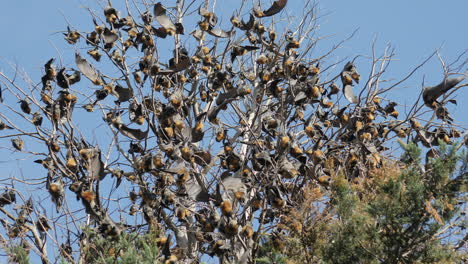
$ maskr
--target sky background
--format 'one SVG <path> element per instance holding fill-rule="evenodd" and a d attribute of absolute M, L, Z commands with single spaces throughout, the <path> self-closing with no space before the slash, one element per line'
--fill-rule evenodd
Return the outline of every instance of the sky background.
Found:
<path fill-rule="evenodd" d="M 319 30 L 316 36 L 328 36 L 318 45 L 317 56 L 321 56 L 320 51 L 329 49 L 358 28 L 356 35 L 339 49 L 332 58 L 337 61 L 361 55 L 355 62 L 363 78 L 368 75 L 372 52 L 372 42 L 376 39 L 376 53 L 381 55 L 388 43 L 395 48 L 395 56 L 385 78 L 398 80 L 402 78 L 437 49 L 441 48 L 440 53 L 443 59 L 450 63 L 468 48 L 467 20 L 468 0 L 437 1 L 431 0 L 395 0 L 391 1 L 369 0 L 346 1 L 342 0 L 318 1 Z M 61 59 L 66 66 L 74 67 L 74 47 L 66 43 L 60 31 L 66 30 L 66 21 L 80 29 L 91 29 L 90 17 L 83 6 L 91 6 L 94 10 L 99 9 L 95 0 L 18 0 L 16 1 L 2 1 L 0 8 L 0 35 L 2 39 L 0 47 L 0 71 L 12 74 L 9 64 L 17 65 L 30 75 L 32 80 L 39 82 L 45 61 L 53 57 Z M 435 85 L 443 79 L 443 72 L 440 63 L 435 56 L 409 80 L 388 95 L 402 105 L 409 105 L 417 99 L 423 81 L 429 85 Z M 22 175 L 27 178 L 45 175 L 45 170 L 35 164 L 18 162 L 16 155 L 10 155 L 12 150 L 0 149 L 0 178 Z M 464 87 L 455 94 L 459 105 L 449 107 L 456 121 L 466 129 L 468 124 L 468 104 L 463 104 L 463 99 L 468 97 L 468 88 Z M 238 1 L 226 0 L 218 0 L 216 10 L 219 16 L 225 15 L 227 20 L 238 5 Z M 296 11 L 301 11 L 302 1 L 290 0 L 285 11 L 281 12 L 281 17 L 299 15 Z M 123 1 L 114 1 L 114 6 L 119 7 Z M 162 1 L 163 4 L 169 5 L 175 1 Z M 186 26 L 186 33 L 194 29 Z M 42 175 L 35 175 L 39 167 Z M 105 6 L 107 1 L 100 1 L 101 5 Z"/>

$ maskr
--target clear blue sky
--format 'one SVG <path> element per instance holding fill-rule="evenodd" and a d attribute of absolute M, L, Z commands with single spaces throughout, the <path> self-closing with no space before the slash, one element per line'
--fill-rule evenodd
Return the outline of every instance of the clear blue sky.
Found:
<path fill-rule="evenodd" d="M 468 0 L 437 1 L 431 0 L 395 0 L 391 1 L 373 0 L 324 0 L 318 2 L 319 27 L 318 36 L 330 36 L 318 45 L 320 49 L 327 50 L 334 44 L 345 38 L 355 29 L 359 29 L 354 38 L 347 42 L 335 54 L 337 61 L 345 57 L 352 58 L 357 55 L 371 56 L 372 52 L 372 41 L 377 38 L 377 54 L 381 54 L 388 42 L 396 49 L 395 60 L 387 71 L 387 77 L 400 79 L 438 48 L 442 48 L 440 53 L 449 63 L 468 48 L 467 20 Z M 8 72 L 7 62 L 20 65 L 35 81 L 39 82 L 43 65 L 49 58 L 62 56 L 65 64 L 74 67 L 74 48 L 64 41 L 61 33 L 56 32 L 66 29 L 66 20 L 82 29 L 87 29 L 91 26 L 89 16 L 82 6 L 91 6 L 98 9 L 94 0 L 22 0 L 18 1 L 4 1 L 0 7 L 0 35 L 2 39 L 0 50 L 0 70 Z M 436 84 L 442 80 L 442 68 L 438 60 L 434 58 L 398 89 L 391 93 L 391 98 L 402 104 L 410 104 L 415 101 L 420 91 L 423 78 L 426 84 Z M 22 172 L 26 178 L 41 169 L 40 176 L 44 176 L 46 171 L 38 166 L 14 161 L 15 156 L 9 156 L 12 152 L 0 148 L 0 171 L 2 179 L 11 175 L 19 176 Z M 450 106 L 451 112 L 459 124 L 467 128 L 468 122 L 468 104 L 464 104 L 463 99 L 468 98 L 468 87 L 457 92 L 458 106 Z M 228 0 L 217 0 L 217 11 L 226 14 L 225 20 L 229 19 L 231 12 L 238 6 L 238 1 Z M 281 16 L 298 15 L 302 1 L 290 0 L 286 12 Z M 362 75 L 366 77 L 370 64 L 369 58 L 361 57 L 356 62 Z M 124 1 L 113 0 L 117 7 Z M 190 32 L 193 28 L 186 28 L 186 32 Z M 175 1 L 161 1 L 165 4 Z M 100 1 L 103 6 L 108 1 Z M 22 167 L 19 172 L 20 163 Z"/>

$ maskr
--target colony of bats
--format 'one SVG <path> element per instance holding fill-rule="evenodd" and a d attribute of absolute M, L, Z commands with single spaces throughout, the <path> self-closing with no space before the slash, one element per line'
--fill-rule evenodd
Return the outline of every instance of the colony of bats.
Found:
<path fill-rule="evenodd" d="M 441 77 L 442 83 L 422 89 L 422 103 L 405 115 L 401 114 L 399 104 L 390 100 L 378 88 L 378 81 L 372 83 L 362 78 L 354 61 L 340 63 L 325 67 L 327 58 L 311 52 L 312 45 L 304 36 L 311 32 L 302 24 L 297 30 L 284 29 L 281 18 L 288 0 L 277 0 L 267 8 L 256 7 L 233 14 L 229 23 L 221 24 L 219 17 L 204 5 L 198 8 L 178 0 L 172 8 L 159 3 L 146 6 L 147 10 L 125 15 L 108 4 L 101 16 L 92 13 L 94 26 L 87 32 L 75 30 L 70 25 L 63 34 L 69 45 L 86 47 L 75 50 L 75 67 L 62 67 L 52 58 L 44 65 L 39 94 L 19 97 L 18 112 L 35 127 L 47 147 L 46 154 L 35 161 L 43 166 L 47 174 L 45 185 L 58 213 L 62 212 L 66 193 L 73 192 L 92 219 L 91 223 L 106 237 L 117 237 L 121 232 L 161 230 L 161 258 L 170 264 L 176 260 L 190 262 L 206 254 L 239 263 L 252 261 L 261 234 L 265 232 L 279 241 L 290 232 L 301 232 L 302 227 L 293 221 L 286 222 L 279 220 L 301 202 L 304 187 L 313 186 L 326 190 L 337 174 L 344 174 L 349 181 L 368 176 L 368 171 L 381 166 L 389 143 L 395 138 L 418 142 L 428 149 L 428 155 L 437 155 L 432 148 L 442 142 L 467 141 L 466 132 L 454 125 L 446 104 L 457 102 L 447 95 L 463 85 L 464 75 Z M 117 143 L 108 158 L 99 142 L 91 143 L 72 126 L 76 111 L 104 113 L 99 120 L 109 128 Z M 101 181 L 113 181 L 119 195 L 127 199 L 125 215 L 141 215 L 141 221 L 126 221 L 111 215 L 99 194 Z M 41 233 L 51 229 L 46 217 L 31 217 L 32 203 L 29 199 L 7 229 L 10 237 L 20 237 L 30 231 L 25 225 L 29 220 Z M 7 189 L 0 197 L 0 207 L 18 202 L 14 189 Z M 19 152 L 28 150 L 26 135 L 12 136 L 11 145 Z M 0 120 L 1 136 L 17 128 L 10 121 Z M 107 62 L 114 68 L 113 75 L 105 75 L 99 64 Z M 431 111 L 434 117 L 423 123 L 420 113 L 423 109 Z M 62 253 L 69 259 L 76 256 L 64 242 Z M 184 24 L 184 13 L 197 20 L 197 24 Z M 173 45 L 159 45 L 163 39 Z M 93 91 L 85 97 L 84 91 Z"/>

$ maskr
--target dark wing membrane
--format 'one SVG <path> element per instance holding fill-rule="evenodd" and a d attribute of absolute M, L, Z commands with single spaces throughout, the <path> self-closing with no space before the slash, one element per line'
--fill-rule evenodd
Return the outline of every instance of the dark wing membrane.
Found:
<path fill-rule="evenodd" d="M 162 70 L 157 73 L 157 74 L 164 75 L 170 74 L 182 71 L 186 69 L 191 65 L 191 61 L 189 57 L 187 56 L 181 56 L 178 63 L 169 68 L 169 70 Z"/>
<path fill-rule="evenodd" d="M 208 31 L 209 34 L 216 37 L 221 38 L 228 38 L 232 36 L 233 32 L 234 31 L 231 31 L 227 32 L 221 29 L 217 28 L 216 29 L 212 29 Z"/>
<path fill-rule="evenodd" d="M 112 44 L 116 41 L 117 41 L 119 37 L 118 36 L 117 34 L 107 28 L 105 28 L 103 34 L 103 39 L 105 44 Z"/>
<path fill-rule="evenodd" d="M 164 6 L 159 2 L 158 3 L 154 5 L 154 9 L 153 10 L 155 17 L 155 18 L 161 26 L 167 29 L 171 29 L 175 31 L 176 31 L 176 27 L 170 19 L 166 14 L 166 10 Z"/>
<path fill-rule="evenodd" d="M 461 77 L 445 79 L 439 84 L 435 86 L 431 87 L 425 87 L 423 91 L 423 99 L 425 103 L 429 105 L 433 103 L 435 100 L 446 92 L 454 87 L 464 80 L 467 76 L 459 76 Z"/>
<path fill-rule="evenodd" d="M 241 30 L 251 30 L 253 28 L 255 20 L 254 16 L 251 13 L 249 19 L 247 22 L 241 21 Z"/>
<path fill-rule="evenodd" d="M 133 94 L 133 93 L 132 89 L 128 88 L 125 88 L 117 84 L 114 90 L 118 97 L 118 100 L 121 102 L 125 102 L 132 98 Z"/>
<path fill-rule="evenodd" d="M 126 126 L 122 124 L 120 124 L 119 129 L 120 132 L 124 135 L 132 139 L 137 140 L 142 140 L 146 138 L 148 134 L 148 131 L 145 132 L 139 129 L 133 129 Z"/>
<path fill-rule="evenodd" d="M 97 179 L 101 180 L 104 178 L 105 174 L 104 169 L 104 165 L 101 158 L 101 152 L 98 148 L 97 150 L 97 154 L 93 156 L 94 157 L 90 160 L 89 173 L 89 177 L 93 179 Z"/>
<path fill-rule="evenodd" d="M 75 61 L 78 68 L 84 75 L 94 83 L 96 83 L 100 78 L 100 76 L 97 70 L 89 63 L 85 59 L 80 56 L 80 54 L 76 53 L 75 56 Z"/>
<path fill-rule="evenodd" d="M 273 3 L 273 4 L 270 8 L 264 11 L 263 10 L 263 15 L 266 16 L 272 16 L 278 13 L 286 6 L 287 2 L 287 0 L 278 0 Z"/>

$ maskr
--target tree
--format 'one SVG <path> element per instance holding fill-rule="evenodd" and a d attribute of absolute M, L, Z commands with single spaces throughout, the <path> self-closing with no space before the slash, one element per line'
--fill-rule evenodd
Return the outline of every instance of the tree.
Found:
<path fill-rule="evenodd" d="M 295 232 L 288 238 L 286 254 L 278 254 L 284 258 L 295 260 L 299 263 L 314 263 L 321 261 L 333 263 L 461 263 L 465 256 L 456 250 L 467 240 L 463 236 L 464 224 L 462 219 L 464 214 L 457 209 L 462 197 L 466 197 L 467 161 L 467 152 L 457 153 L 457 145 L 449 147 L 441 142 L 441 147 L 437 149 L 438 157 L 429 159 L 426 164 L 426 168 L 421 168 L 420 149 L 413 143 L 402 145 L 405 150 L 404 158 L 400 163 L 389 162 L 381 168 L 370 171 L 367 178 L 350 182 L 341 175 L 335 175 L 332 183 L 328 211 L 320 213 L 320 217 L 308 215 L 311 210 L 307 208 L 299 208 L 300 215 L 309 216 L 301 222 L 310 224 L 300 233 Z M 332 215 L 323 221 L 323 215 Z M 308 196 L 316 202 L 318 197 Z M 456 166 L 458 161 L 462 166 Z"/>
<path fill-rule="evenodd" d="M 13 262 L 26 262 L 31 249 L 46 263 L 60 259 L 65 262 L 96 263 L 196 262 L 211 256 L 224 263 L 280 262 L 285 261 L 341 263 L 368 262 L 402 263 L 456 261 L 457 255 L 464 238 L 453 233 L 461 229 L 459 208 L 463 203 L 467 159 L 458 166 L 460 144 L 453 144 L 458 137 L 467 145 L 466 131 L 461 132 L 450 116 L 447 103 L 455 103 L 453 93 L 463 86 L 465 75 L 459 73 L 467 64 L 462 59 L 443 65 L 444 75 L 440 84 L 423 88 L 419 99 L 404 116 L 398 110 L 401 106 L 386 97 L 415 72 L 392 84 L 385 84 L 383 78 L 394 52 L 374 57 L 370 65 L 372 75 L 364 82 L 358 71 L 355 60 L 332 62 L 333 53 L 344 41 L 319 56 L 311 54 L 318 41 L 312 37 L 317 20 L 314 2 L 306 1 L 303 14 L 294 26 L 275 19 L 287 5 L 287 0 L 278 0 L 262 6 L 249 6 L 243 0 L 228 22 L 221 23 L 207 0 L 198 7 L 196 1 L 179 0 L 171 7 L 160 3 L 126 4 L 126 11 L 118 12 L 109 1 L 100 16 L 89 9 L 93 26 L 86 32 L 70 24 L 63 34 L 66 41 L 75 48 L 75 67 L 67 67 L 51 58 L 45 63 L 41 82 L 37 86 L 24 76 L 26 87 L 1 72 L 5 102 L 19 100 L 19 105 L 4 104 L 0 129 L 16 151 L 34 156 L 46 175 L 38 185 L 42 193 L 45 188 L 57 212 L 43 209 L 38 196 L 22 194 L 18 185 L 35 183 L 14 178 L 0 198 L 5 234 L 14 243 L 7 245 L 5 236 L 2 242 Z M 399 137 L 406 152 L 401 161 L 393 159 L 386 150 Z M 415 144 L 421 144 L 428 152 L 424 170 Z M 354 93 L 355 86 L 362 86 L 359 94 Z M 450 233 L 450 241 L 443 237 Z"/>

